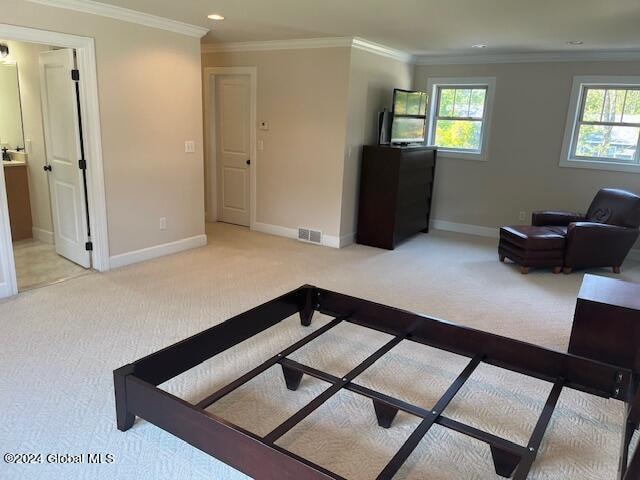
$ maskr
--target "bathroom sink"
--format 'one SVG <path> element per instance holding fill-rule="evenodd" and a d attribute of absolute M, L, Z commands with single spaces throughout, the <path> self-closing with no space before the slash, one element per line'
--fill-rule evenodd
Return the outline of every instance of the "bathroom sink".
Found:
<path fill-rule="evenodd" d="M 11 158 L 11 160 L 6 160 L 2 162 L 5 167 L 18 167 L 22 165 L 27 165 L 27 154 L 22 151 L 18 152 L 17 150 L 8 150 L 7 152 Z"/>
<path fill-rule="evenodd" d="M 8 150 L 8 153 L 11 159 L 12 160 L 3 162 L 4 166 L 16 166 L 25 165 L 27 160 L 27 155 L 24 151 Z"/>

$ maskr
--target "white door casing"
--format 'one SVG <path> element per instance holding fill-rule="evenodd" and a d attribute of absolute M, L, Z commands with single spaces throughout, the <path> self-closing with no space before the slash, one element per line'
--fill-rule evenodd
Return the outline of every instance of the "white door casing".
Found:
<path fill-rule="evenodd" d="M 251 128 L 250 108 L 251 98 L 249 75 L 221 75 L 216 77 L 215 88 L 215 93 L 217 180 L 218 220 L 225 222 L 246 226 L 250 225 L 250 214 L 251 196 L 250 192 Z"/>
<path fill-rule="evenodd" d="M 75 83 L 70 75 L 75 66 L 73 49 L 59 49 L 40 53 L 40 76 L 42 108 L 47 160 L 47 165 L 52 169 L 48 172 L 56 253 L 86 268 L 90 267 L 91 256 L 85 245 L 88 239 L 83 175 L 78 163 L 82 156 L 79 132 L 79 123 Z"/>
<path fill-rule="evenodd" d="M 4 39 L 70 48 L 75 49 L 77 65 L 81 79 L 79 85 L 81 106 L 83 117 L 83 134 L 87 163 L 88 196 L 93 248 L 92 255 L 92 267 L 99 271 L 107 271 L 110 267 L 106 209 L 106 205 L 99 106 L 95 43 L 93 38 L 0 23 L 0 38 Z M 18 293 L 7 202 L 2 173 L 0 173 L 0 271 L 2 275 L 0 282 L 0 298 L 7 297 Z"/>
<path fill-rule="evenodd" d="M 15 266 L 12 245 L 10 225 L 8 214 L 8 205 L 4 171 L 4 167 L 0 165 L 0 211 L 6 211 L 8 215 L 0 215 L 0 298 L 7 297 L 17 293 L 17 282 L 15 272 Z"/>

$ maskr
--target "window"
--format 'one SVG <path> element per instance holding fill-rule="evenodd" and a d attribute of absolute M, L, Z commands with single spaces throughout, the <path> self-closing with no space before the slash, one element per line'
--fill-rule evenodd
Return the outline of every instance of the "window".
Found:
<path fill-rule="evenodd" d="M 576 166 L 580 167 L 627 171 L 640 171 L 640 78 L 628 77 L 576 77 L 574 81 L 561 162 L 561 166 Z"/>
<path fill-rule="evenodd" d="M 495 79 L 491 78 L 472 78 L 450 79 L 429 79 L 428 89 L 432 99 L 430 111 L 429 123 L 428 142 L 439 147 L 439 155 L 444 156 L 484 160 L 488 142 L 488 131 Z"/>

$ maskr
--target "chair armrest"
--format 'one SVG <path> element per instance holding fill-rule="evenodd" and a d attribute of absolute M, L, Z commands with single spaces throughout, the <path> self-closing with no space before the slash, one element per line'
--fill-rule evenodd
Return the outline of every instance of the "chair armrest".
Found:
<path fill-rule="evenodd" d="M 575 212 L 555 211 L 534 211 L 532 214 L 532 226 L 567 226 L 573 222 L 580 222 L 584 220 L 586 216 L 585 214 Z"/>
<path fill-rule="evenodd" d="M 640 235 L 640 231 L 636 229 L 592 222 L 575 222 L 568 225 L 566 241 L 565 265 L 573 267 L 587 266 L 620 266 Z"/>

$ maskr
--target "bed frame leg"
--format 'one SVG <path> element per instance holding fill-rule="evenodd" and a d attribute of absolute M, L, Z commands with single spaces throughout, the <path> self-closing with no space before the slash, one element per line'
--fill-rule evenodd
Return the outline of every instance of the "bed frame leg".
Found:
<path fill-rule="evenodd" d="M 490 447 L 496 473 L 505 478 L 511 478 L 515 469 L 521 461 L 521 457 L 518 455 L 498 448 L 492 445 Z"/>
<path fill-rule="evenodd" d="M 285 380 L 286 385 L 288 390 L 296 391 L 300 384 L 303 376 L 303 372 L 295 370 L 285 366 L 285 365 L 281 364 L 281 366 Z"/>
<path fill-rule="evenodd" d="M 375 412 L 377 419 L 378 425 L 386 429 L 390 428 L 394 419 L 398 412 L 398 409 L 387 404 L 378 401 L 374 399 L 372 399 Z"/>
<path fill-rule="evenodd" d="M 306 287 L 302 304 L 300 306 L 299 315 L 300 313 L 301 323 L 304 326 L 310 326 L 312 319 L 316 306 L 318 293 L 316 289 L 312 287 Z"/>
<path fill-rule="evenodd" d="M 624 427 L 619 459 L 618 474 L 618 478 L 621 479 L 625 478 L 625 475 L 628 467 L 629 449 L 630 445 L 634 432 L 638 426 L 638 425 L 630 421 L 626 421 Z"/>
<path fill-rule="evenodd" d="M 133 373 L 134 369 L 133 365 L 126 365 L 114 371 L 114 380 L 115 398 L 116 410 L 117 428 L 121 431 L 126 431 L 132 427 L 135 421 L 135 415 L 131 413 L 127 410 L 126 391 L 126 376 Z"/>

